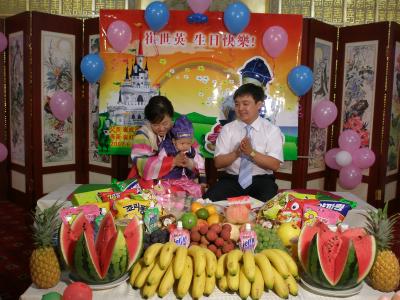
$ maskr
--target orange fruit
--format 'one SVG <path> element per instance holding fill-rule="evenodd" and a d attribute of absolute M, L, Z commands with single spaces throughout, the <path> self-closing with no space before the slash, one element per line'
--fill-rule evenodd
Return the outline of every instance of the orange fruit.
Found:
<path fill-rule="evenodd" d="M 216 224 L 220 223 L 220 218 L 219 214 L 212 214 L 208 217 L 207 221 L 208 225 Z"/>
<path fill-rule="evenodd" d="M 191 211 L 194 213 L 198 212 L 196 211 L 198 210 L 204 207 L 203 206 L 201 203 L 197 202 L 192 202 L 191 207 Z"/>
<path fill-rule="evenodd" d="M 205 208 L 208 211 L 209 215 L 217 214 L 218 213 L 216 207 L 214 205 L 210 204 L 208 205 L 206 205 Z"/>
<path fill-rule="evenodd" d="M 200 227 L 205 224 L 206 225 L 208 225 L 207 220 L 199 219 L 197 221 L 197 226 Z"/>

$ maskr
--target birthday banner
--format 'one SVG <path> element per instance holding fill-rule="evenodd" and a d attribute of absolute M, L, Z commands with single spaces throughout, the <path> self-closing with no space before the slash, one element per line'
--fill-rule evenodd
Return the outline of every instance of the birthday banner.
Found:
<path fill-rule="evenodd" d="M 202 154 L 206 157 L 213 157 L 216 139 L 223 125 L 235 118 L 233 96 L 233 92 L 243 83 L 250 82 L 264 86 L 267 97 L 259 114 L 280 127 L 285 136 L 284 153 L 285 160 L 297 160 L 298 118 L 298 98 L 289 88 L 287 82 L 288 73 L 299 64 L 302 27 L 302 17 L 298 15 L 251 14 L 250 22 L 243 32 L 236 35 L 230 33 L 224 25 L 223 12 L 207 12 L 208 22 L 204 24 L 188 24 L 187 19 L 191 11 L 170 11 L 170 17 L 167 25 L 159 32 L 152 31 L 147 25 L 144 18 L 145 12 L 140 10 L 100 10 L 100 53 L 105 65 L 105 71 L 100 82 L 99 115 L 99 153 L 104 154 L 130 155 L 132 139 L 136 131 L 144 123 L 144 108 L 153 95 L 162 95 L 168 97 L 174 105 L 176 117 L 184 113 L 193 124 L 196 138 L 200 145 Z M 263 33 L 272 26 L 279 26 L 287 32 L 288 42 L 283 52 L 276 58 L 270 57 L 263 47 Z M 132 33 L 131 41 L 123 52 L 118 52 L 112 47 L 107 38 L 107 29 L 115 20 L 121 20 L 128 24 Z"/>

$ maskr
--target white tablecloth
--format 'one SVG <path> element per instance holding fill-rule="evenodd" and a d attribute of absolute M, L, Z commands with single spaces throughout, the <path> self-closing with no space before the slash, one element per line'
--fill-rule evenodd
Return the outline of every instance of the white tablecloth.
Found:
<path fill-rule="evenodd" d="M 123 283 L 111 289 L 99 290 L 94 290 L 94 300 L 104 300 L 141 299 L 139 291 L 132 289 L 128 282 Z M 364 218 L 360 213 L 365 212 L 366 209 L 374 209 L 369 204 L 350 193 L 339 192 L 334 193 L 350 200 L 357 201 L 358 205 L 356 209 L 351 210 L 344 221 L 351 226 L 360 226 L 363 222 Z M 76 184 L 66 184 L 55 191 L 50 193 L 37 201 L 37 206 L 42 209 L 48 207 L 57 200 L 64 200 L 80 185 Z M 39 289 L 32 285 L 20 296 L 20 300 L 40 300 L 43 295 L 51 291 L 55 291 L 61 294 L 67 285 L 68 279 L 65 272 L 63 280 L 57 284 L 54 288 L 45 290 Z M 373 289 L 364 283 L 362 288 L 359 294 L 345 298 L 353 300 L 377 300 L 381 295 L 386 295 Z M 288 299 L 302 299 L 306 300 L 327 299 L 337 299 L 340 297 L 324 296 L 311 292 L 300 283 L 299 295 L 295 297 L 291 296 Z M 216 299 L 220 300 L 241 299 L 237 294 L 222 293 L 217 287 L 211 296 L 203 299 Z M 270 291 L 263 295 L 262 299 L 281 299 Z M 176 299 L 175 295 L 171 292 L 168 296 L 162 299 Z M 191 297 L 187 296 L 183 299 L 191 299 Z M 71 205 L 67 201 L 64 205 Z M 156 296 L 153 299 L 161 299 Z M 393 293 L 385 294 L 391 296 Z"/>

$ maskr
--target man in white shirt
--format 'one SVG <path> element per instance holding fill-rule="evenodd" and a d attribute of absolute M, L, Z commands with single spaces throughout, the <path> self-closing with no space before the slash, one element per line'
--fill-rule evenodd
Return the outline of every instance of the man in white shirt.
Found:
<path fill-rule="evenodd" d="M 245 195 L 249 195 L 262 201 L 266 201 L 273 197 L 277 192 L 277 187 L 273 173 L 278 169 L 283 161 L 283 148 L 284 138 L 279 128 L 271 123 L 267 120 L 259 117 L 259 111 L 263 103 L 265 97 L 263 88 L 252 83 L 248 83 L 239 87 L 234 94 L 236 120 L 225 125 L 222 130 L 217 139 L 214 160 L 216 168 L 224 171 L 218 182 L 207 191 L 203 197 L 208 198 L 214 201 L 224 200 L 230 197 Z"/>

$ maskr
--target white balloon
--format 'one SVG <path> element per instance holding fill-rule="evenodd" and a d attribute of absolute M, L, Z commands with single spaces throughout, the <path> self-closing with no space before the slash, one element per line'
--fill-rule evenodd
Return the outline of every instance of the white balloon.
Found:
<path fill-rule="evenodd" d="M 352 160 L 352 156 L 351 155 L 348 151 L 342 150 L 336 154 L 336 163 L 342 167 L 344 167 L 350 164 L 351 164 Z"/>

